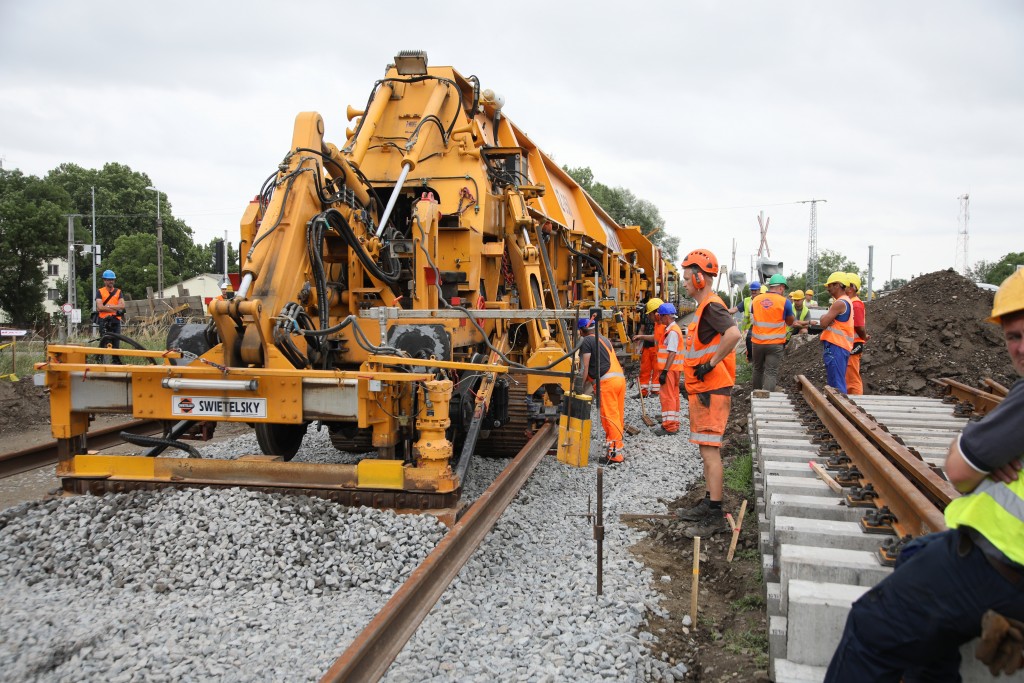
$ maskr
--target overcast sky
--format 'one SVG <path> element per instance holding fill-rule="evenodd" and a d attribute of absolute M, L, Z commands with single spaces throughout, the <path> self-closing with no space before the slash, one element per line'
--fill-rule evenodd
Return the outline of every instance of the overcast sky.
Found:
<path fill-rule="evenodd" d="M 463 2 L 171 2 L 0 0 L 0 156 L 5 167 L 40 176 L 64 161 L 92 169 L 116 161 L 148 175 L 202 242 L 237 231 L 242 210 L 287 151 L 296 113 L 315 109 L 325 118 L 327 140 L 343 144 L 346 104 L 361 108 L 392 57 L 401 49 L 425 49 L 431 65 L 451 65 L 506 97 L 504 113 L 561 165 L 590 166 L 598 182 L 627 188 L 659 207 L 669 233 L 681 237 L 680 256 L 695 247 L 711 248 L 728 265 L 734 239 L 738 269 L 747 270 L 759 243 L 758 211 L 769 217 L 768 247 L 788 273 L 805 269 L 810 208 L 799 200 L 826 199 L 818 208 L 818 248 L 842 251 L 864 269 L 873 244 L 876 281 L 919 274 L 955 265 L 961 194 L 970 194 L 969 263 L 1024 249 L 1024 4 L 1016 0 L 975 2 L 938 0 L 626 2 L 518 2 L 477 5 Z"/>

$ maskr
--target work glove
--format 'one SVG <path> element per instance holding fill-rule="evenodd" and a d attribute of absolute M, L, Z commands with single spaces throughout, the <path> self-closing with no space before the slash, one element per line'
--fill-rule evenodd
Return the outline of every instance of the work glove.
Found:
<path fill-rule="evenodd" d="M 1009 619 L 992 610 L 988 610 L 983 616 L 981 637 L 975 651 L 977 658 L 988 666 L 990 672 L 994 677 L 1003 673 L 1010 675 L 1019 670 L 1024 664 L 1024 623 L 1013 619 Z"/>
<path fill-rule="evenodd" d="M 573 389 L 574 393 L 579 394 L 583 393 L 584 389 L 584 381 L 582 377 L 577 377 L 574 381 Z"/>
<path fill-rule="evenodd" d="M 851 355 L 854 355 L 862 353 L 864 345 L 864 342 L 854 342 L 851 352 Z"/>
<path fill-rule="evenodd" d="M 703 363 L 696 366 L 694 370 L 696 376 L 699 381 L 703 381 L 706 375 L 712 371 L 715 366 L 710 363 Z"/>
<path fill-rule="evenodd" d="M 704 392 L 697 395 L 699 401 L 705 408 L 709 408 L 711 403 L 711 394 L 708 392 Z"/>
<path fill-rule="evenodd" d="M 667 382 L 668 371 L 666 370 L 662 370 L 659 376 L 659 383 L 663 385 Z"/>

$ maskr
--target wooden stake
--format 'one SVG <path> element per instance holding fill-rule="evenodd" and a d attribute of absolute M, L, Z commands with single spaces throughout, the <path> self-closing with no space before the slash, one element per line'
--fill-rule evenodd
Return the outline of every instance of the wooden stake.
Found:
<path fill-rule="evenodd" d="M 822 466 L 818 465 L 814 460 L 809 461 L 809 466 L 826 485 L 836 493 L 843 493 L 843 487 L 834 480 Z"/>
<path fill-rule="evenodd" d="M 731 563 L 734 557 L 735 552 L 738 540 L 742 527 L 747 506 L 747 501 L 745 498 L 742 503 L 738 521 L 734 526 L 731 515 L 727 515 L 730 525 L 733 529 L 732 537 L 727 556 L 727 562 Z"/>
<path fill-rule="evenodd" d="M 699 579 L 700 551 L 701 538 L 698 536 L 694 536 L 692 575 L 691 598 L 691 611 L 692 627 L 696 630 L 697 622 Z"/>

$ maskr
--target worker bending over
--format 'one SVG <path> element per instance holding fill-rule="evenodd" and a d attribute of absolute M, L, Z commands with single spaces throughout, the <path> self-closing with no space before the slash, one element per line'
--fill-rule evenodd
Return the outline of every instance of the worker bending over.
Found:
<path fill-rule="evenodd" d="M 960 681 L 960 646 L 981 635 L 983 648 L 979 648 L 979 658 L 991 668 L 998 663 L 1005 674 L 1021 668 L 1021 641 L 1003 640 L 982 626 L 982 616 L 990 609 L 1009 619 L 1024 620 L 1024 479 L 1019 476 L 1024 445 L 1024 381 L 1018 379 L 1000 405 L 979 421 L 968 423 L 949 448 L 945 466 L 947 477 L 964 495 L 951 501 L 943 511 L 948 530 L 914 539 L 899 554 L 895 571 L 853 604 L 840 642 L 826 674 L 826 683 L 921 681 Z M 1019 270 L 1005 280 L 996 294 L 990 321 L 1000 326 L 1017 375 L 1024 375 L 1024 270 Z"/>
<path fill-rule="evenodd" d="M 852 304 L 855 337 L 848 363 L 846 374 L 847 395 L 860 395 L 864 393 L 862 380 L 860 371 L 862 355 L 864 345 L 870 337 L 866 331 L 866 312 L 864 302 L 859 298 L 858 293 L 861 286 L 861 281 L 858 275 L 854 273 L 847 273 L 849 283 L 846 289 L 846 293 Z"/>
<path fill-rule="evenodd" d="M 657 349 L 661 336 L 664 332 L 664 326 L 659 322 L 658 309 L 664 302 L 659 298 L 653 297 L 646 302 L 643 333 L 632 336 L 632 342 L 643 342 L 638 383 L 640 388 L 640 395 L 643 397 L 659 395 L 660 387 L 658 383 Z"/>
<path fill-rule="evenodd" d="M 595 323 L 593 319 L 583 318 L 577 322 L 582 336 L 580 353 L 583 383 L 600 378 L 600 416 L 606 439 L 606 453 L 601 460 L 601 464 L 620 463 L 624 461 L 624 414 L 626 383 L 623 370 L 608 339 L 604 338 L 599 339 L 594 335 Z"/>
<path fill-rule="evenodd" d="M 778 372 L 787 338 L 787 326 L 792 324 L 795 319 L 792 303 L 785 296 L 785 291 L 788 285 L 783 274 L 774 274 L 768 282 L 768 291 L 753 301 L 751 317 L 752 321 L 752 341 L 753 389 L 760 390 L 775 391 Z"/>
<path fill-rule="evenodd" d="M 723 475 L 721 448 L 731 406 L 731 393 L 735 380 L 735 348 L 742 335 L 723 301 L 711 288 L 712 279 L 719 271 L 717 258 L 710 251 L 700 249 L 691 251 L 683 262 L 683 282 L 688 295 L 698 301 L 693 320 L 688 327 L 684 353 L 685 386 L 688 396 L 690 442 L 698 445 L 703 464 L 705 482 L 707 487 L 705 496 L 694 508 L 677 510 L 678 518 L 693 523 L 683 531 L 687 537 L 704 537 L 729 530 L 722 509 Z"/>

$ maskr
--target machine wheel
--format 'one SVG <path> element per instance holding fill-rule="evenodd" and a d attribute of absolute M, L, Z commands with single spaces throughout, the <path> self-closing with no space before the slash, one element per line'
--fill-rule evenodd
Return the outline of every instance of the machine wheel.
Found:
<path fill-rule="evenodd" d="M 526 376 L 522 374 L 509 375 L 517 381 L 509 384 L 509 409 L 510 421 L 502 427 L 489 430 L 487 437 L 480 438 L 477 443 L 476 454 L 480 456 L 494 458 L 511 458 L 516 456 L 525 445 L 529 439 L 527 432 L 529 426 L 526 399 Z"/>
<path fill-rule="evenodd" d="M 306 423 L 296 424 L 257 423 L 255 429 L 259 446 L 264 454 L 281 456 L 285 461 L 291 461 L 297 453 L 307 429 Z"/>
<path fill-rule="evenodd" d="M 332 444 L 338 451 L 357 454 L 367 453 L 375 450 L 372 444 L 372 428 L 363 429 L 342 427 L 337 429 L 333 428 L 329 429 L 329 436 Z"/>

